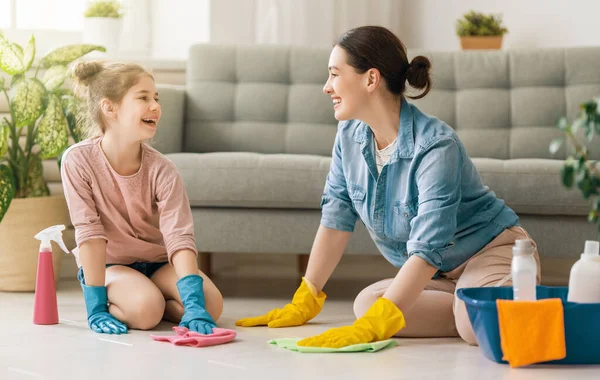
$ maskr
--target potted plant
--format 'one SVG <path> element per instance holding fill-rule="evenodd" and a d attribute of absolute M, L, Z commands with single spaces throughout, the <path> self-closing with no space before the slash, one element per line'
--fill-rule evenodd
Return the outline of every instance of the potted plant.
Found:
<path fill-rule="evenodd" d="M 105 47 L 108 54 L 115 54 L 117 51 L 121 28 L 121 19 L 123 14 L 121 1 L 111 0 L 95 0 L 90 2 L 84 14 L 83 42 L 89 44 L 101 45 Z"/>
<path fill-rule="evenodd" d="M 502 25 L 502 16 L 493 14 L 487 15 L 473 11 L 464 14 L 462 19 L 457 20 L 456 27 L 456 32 L 460 39 L 461 45 L 464 50 L 475 49 L 500 49 L 502 44 L 503 35 L 509 31 Z"/>
<path fill-rule="evenodd" d="M 34 74 L 31 69 L 35 56 L 35 40 L 33 35 L 25 48 L 8 40 L 0 31 L 0 69 L 9 76 L 0 76 L 0 88 L 8 103 L 10 116 L 0 118 L 0 291 L 34 291 L 38 248 L 38 242 L 32 237 L 38 232 L 47 227 L 58 224 L 69 224 L 68 210 L 63 196 L 51 196 L 43 177 L 42 160 L 57 157 L 68 145 L 70 136 L 78 141 L 80 133 L 77 123 L 77 100 L 71 92 L 61 88 L 68 75 L 68 64 L 94 50 L 104 51 L 104 47 L 92 45 L 69 45 L 58 48 L 39 60 Z M 59 276 L 61 254 L 54 254 L 55 276 Z"/>
<path fill-rule="evenodd" d="M 569 148 L 569 155 L 561 169 L 561 179 L 564 186 L 570 189 L 576 186 L 581 192 L 584 199 L 590 199 L 591 209 L 588 215 L 588 221 L 592 223 L 598 223 L 600 216 L 600 168 L 597 161 L 590 160 L 588 150 L 585 144 L 578 139 L 578 132 L 583 131 L 586 141 L 593 142 L 595 133 L 600 137 L 600 98 L 585 102 L 580 105 L 580 112 L 577 118 L 570 124 L 565 116 L 558 121 L 558 126 L 563 132 L 565 137 L 559 137 L 553 140 L 550 145 L 550 153 L 555 154 L 566 140 Z M 600 238 L 600 224 L 598 225 L 599 240 Z M 594 144 L 599 144 L 597 139 Z"/>

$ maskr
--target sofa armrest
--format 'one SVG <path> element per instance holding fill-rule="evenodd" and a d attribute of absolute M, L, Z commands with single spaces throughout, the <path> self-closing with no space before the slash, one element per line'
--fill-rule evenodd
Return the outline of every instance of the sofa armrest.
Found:
<path fill-rule="evenodd" d="M 185 119 L 185 98 L 186 94 L 185 87 L 177 85 L 157 84 L 157 89 L 162 110 L 162 116 L 156 134 L 152 141 L 152 146 L 163 154 L 181 152 L 183 145 L 183 138 Z"/>

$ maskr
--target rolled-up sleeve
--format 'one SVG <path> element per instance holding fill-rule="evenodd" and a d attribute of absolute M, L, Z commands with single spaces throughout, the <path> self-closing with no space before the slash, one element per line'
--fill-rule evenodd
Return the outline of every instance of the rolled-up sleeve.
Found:
<path fill-rule="evenodd" d="M 457 222 L 457 213 L 461 198 L 461 182 L 462 152 L 459 143 L 451 138 L 446 138 L 435 143 L 424 154 L 416 170 L 416 180 L 419 193 L 419 202 L 417 214 L 411 223 L 411 230 L 407 244 L 408 254 L 420 257 L 439 270 L 444 260 L 443 251 L 450 243 L 456 232 Z"/>
<path fill-rule="evenodd" d="M 332 158 L 321 202 L 322 213 L 321 220 L 321 224 L 325 227 L 337 230 L 349 232 L 353 232 L 358 216 L 353 206 L 349 196 L 346 181 L 344 175 L 342 163 L 342 154 L 340 140 L 340 128 L 338 128 L 332 153 Z"/>
<path fill-rule="evenodd" d="M 162 175 L 158 178 L 156 199 L 159 215 L 160 228 L 166 247 L 169 262 L 171 262 L 173 254 L 180 250 L 188 249 L 198 254 L 195 242 L 193 220 L 190 204 L 184 185 L 183 181 L 174 164 Z"/>
<path fill-rule="evenodd" d="M 78 247 L 88 240 L 97 238 L 107 240 L 104 228 L 93 197 L 92 184 L 89 175 L 91 171 L 85 168 L 85 159 L 72 150 L 67 152 L 63 157 L 61 164 L 61 177 L 64 193 L 69 211 L 71 221 L 75 229 L 75 238 Z"/>

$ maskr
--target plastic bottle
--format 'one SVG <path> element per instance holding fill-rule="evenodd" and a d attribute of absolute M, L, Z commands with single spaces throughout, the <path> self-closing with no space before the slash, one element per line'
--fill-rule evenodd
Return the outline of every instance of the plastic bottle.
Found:
<path fill-rule="evenodd" d="M 62 239 L 62 231 L 66 229 L 64 225 L 57 225 L 46 229 L 38 233 L 35 238 L 41 241 L 39 252 L 36 283 L 33 320 L 34 324 L 39 324 L 46 325 L 59 323 L 58 314 L 55 279 L 52 257 L 52 250 L 51 241 L 55 241 L 64 252 L 69 253 Z"/>
<path fill-rule="evenodd" d="M 536 294 L 537 264 L 534 257 L 534 249 L 530 239 L 517 239 L 513 248 L 513 257 L 511 265 L 511 272 L 513 284 L 513 300 L 520 300 L 535 301 L 537 298 Z"/>
<path fill-rule="evenodd" d="M 573 266 L 570 273 L 568 297 L 568 302 L 587 303 L 600 303 L 600 243 L 597 241 L 586 241 L 584 251 L 581 255 L 581 257 Z"/>

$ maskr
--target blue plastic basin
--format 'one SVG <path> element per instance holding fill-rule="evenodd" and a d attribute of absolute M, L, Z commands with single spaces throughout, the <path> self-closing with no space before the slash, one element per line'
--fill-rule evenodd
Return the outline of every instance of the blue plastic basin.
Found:
<path fill-rule="evenodd" d="M 600 304 L 580 304 L 567 301 L 568 287 L 553 287 L 537 286 L 537 299 L 559 298 L 563 301 L 566 345 L 567 357 L 561 360 L 546 362 L 553 364 L 600 364 Z M 506 363 L 502 358 L 496 299 L 513 299 L 513 292 L 512 287 L 486 287 L 484 288 L 462 288 L 457 291 L 457 296 L 465 302 L 468 314 L 478 343 L 486 358 L 499 363 Z"/>

